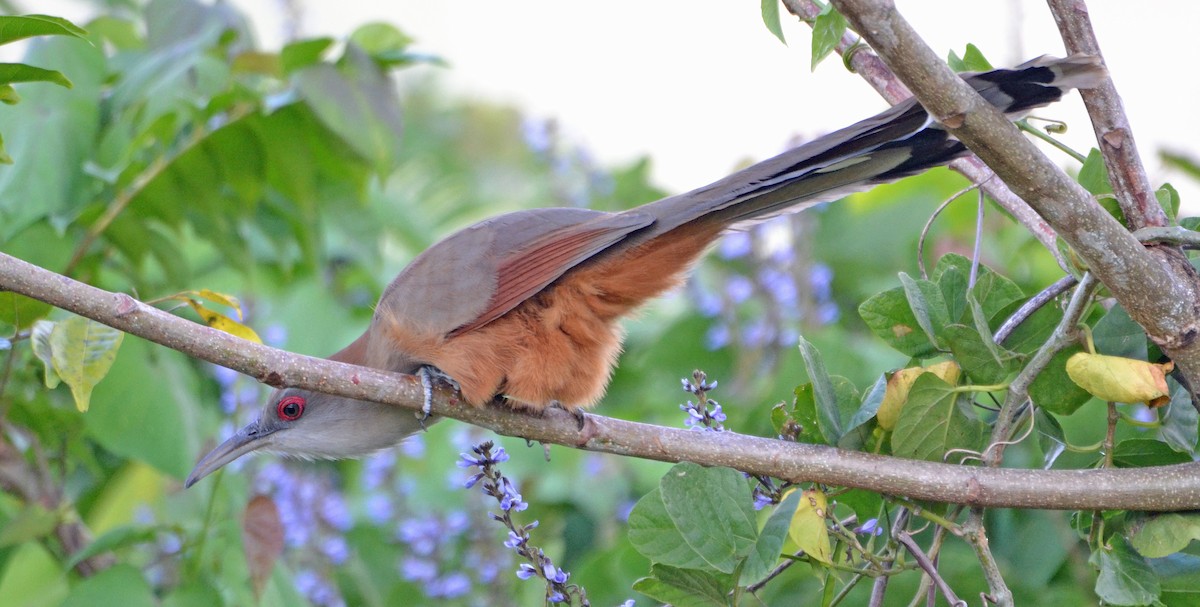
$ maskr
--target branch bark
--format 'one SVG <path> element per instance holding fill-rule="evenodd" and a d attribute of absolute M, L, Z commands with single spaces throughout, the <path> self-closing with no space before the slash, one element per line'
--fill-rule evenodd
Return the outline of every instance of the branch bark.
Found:
<path fill-rule="evenodd" d="M 491 429 L 500 434 L 594 451 L 669 462 L 689 461 L 710 466 L 722 466 L 796 482 L 813 481 L 917 499 L 985 507 L 1103 510 L 1116 509 L 1167 511 L 1200 509 L 1200 463 L 1132 469 L 1078 470 L 1027 470 L 971 467 L 903 459 L 724 432 L 697 432 L 588 415 L 581 430 L 574 416 L 555 409 L 540 417 L 497 406 L 477 408 L 462 405 L 455 392 L 441 387 L 434 392 L 432 413 Z M 4 254 L 0 254 L 0 288 L 26 295 L 192 356 L 247 374 L 273 386 L 287 385 L 418 410 L 423 402 L 422 386 L 417 378 L 287 352 L 243 340 L 172 315 L 122 294 L 103 291 Z"/>
<path fill-rule="evenodd" d="M 832 0 L 838 9 L 877 52 L 882 60 L 906 83 L 926 109 L 983 160 L 1067 242 L 1157 345 L 1172 359 L 1188 381 L 1194 404 L 1200 405 L 1195 392 L 1200 386 L 1200 281 L 1184 256 L 1155 254 L 1143 247 L 1135 237 L 1098 205 L 1084 189 L 1044 156 L 1002 115 L 955 75 L 918 35 L 889 0 Z"/>

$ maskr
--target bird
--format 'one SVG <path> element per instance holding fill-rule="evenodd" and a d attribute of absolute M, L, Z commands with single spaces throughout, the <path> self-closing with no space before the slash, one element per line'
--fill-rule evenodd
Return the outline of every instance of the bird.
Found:
<path fill-rule="evenodd" d="M 786 212 L 793 212 L 943 165 L 969 151 L 912 98 L 876 115 L 803 144 L 695 190 L 615 213 L 576 208 L 545 208 L 512 212 L 481 221 L 444 238 L 417 256 L 383 291 L 366 332 L 329 359 L 398 373 L 439 372 L 455 381 L 465 402 L 481 407 L 499 396 L 512 408 L 539 411 L 554 406 L 578 413 L 602 398 L 619 355 L 623 336 L 620 321 L 649 300 L 679 285 L 695 262 L 723 233 Z M 287 387 L 273 391 L 257 418 L 199 460 L 184 484 L 188 487 L 247 452 L 263 451 L 310 459 L 357 458 L 394 445 L 425 427 L 425 421 L 403 408 Z M 985 99 L 1015 120 L 1034 109 L 1059 100 L 1072 89 L 1094 87 L 1108 76 L 1098 56 L 1077 54 L 1062 58 L 1043 56 L 1015 67 L 961 75 Z"/>

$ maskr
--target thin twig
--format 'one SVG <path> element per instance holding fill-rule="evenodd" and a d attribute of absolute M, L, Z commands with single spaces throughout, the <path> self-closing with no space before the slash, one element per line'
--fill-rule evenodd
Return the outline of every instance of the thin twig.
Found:
<path fill-rule="evenodd" d="M 936 567 L 931 560 L 907 532 L 900 532 L 897 537 L 897 541 L 907 549 L 917 562 L 923 571 L 932 579 L 949 603 L 958 607 L 966 607 L 967 603 L 957 597 L 953 590 L 945 580 L 938 572 Z"/>
<path fill-rule="evenodd" d="M 981 184 L 973 183 L 953 194 L 944 200 L 930 215 L 922 229 L 919 236 L 917 246 L 917 260 L 920 273 L 923 279 L 929 279 L 924 260 L 924 248 L 927 237 L 935 220 L 950 204 L 960 197 L 973 190 L 980 188 Z"/>
<path fill-rule="evenodd" d="M 993 336 L 994 343 L 1001 345 L 1012 333 L 1017 327 L 1048 303 L 1055 300 L 1069 289 L 1077 284 L 1078 280 L 1072 275 L 1068 275 L 1061 278 L 1031 298 L 1019 307 L 996 331 Z"/>

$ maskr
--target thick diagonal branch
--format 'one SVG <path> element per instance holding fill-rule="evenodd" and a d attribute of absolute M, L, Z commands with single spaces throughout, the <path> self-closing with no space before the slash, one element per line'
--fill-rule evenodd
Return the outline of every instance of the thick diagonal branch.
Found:
<path fill-rule="evenodd" d="M 1031 205 L 1074 250 L 1150 337 L 1173 359 L 1194 392 L 1200 385 L 1200 287 L 1195 272 L 1182 256 L 1153 254 L 1091 198 L 1087 192 L 1043 155 L 1007 119 L 966 85 L 925 43 L 888 0 L 832 0 L 839 9 L 893 71 L 907 84 L 926 109 L 993 169 L 1008 186 Z"/>

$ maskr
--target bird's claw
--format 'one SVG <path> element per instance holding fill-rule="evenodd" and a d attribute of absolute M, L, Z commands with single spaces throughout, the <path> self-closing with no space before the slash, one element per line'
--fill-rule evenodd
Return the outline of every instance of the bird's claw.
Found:
<path fill-rule="evenodd" d="M 461 390 L 459 384 L 451 377 L 435 367 L 426 365 L 419 368 L 417 374 L 421 381 L 423 389 L 423 404 L 421 410 L 415 413 L 422 430 L 426 430 L 425 422 L 432 417 L 432 409 L 433 391 L 435 379 L 440 379 L 445 381 L 457 390 Z"/>
<path fill-rule="evenodd" d="M 582 431 L 585 427 L 587 415 L 585 411 L 581 408 L 569 408 L 563 405 L 560 401 L 555 400 L 550 403 L 550 407 L 561 409 L 571 414 L 574 419 L 575 419 L 578 431 Z"/>

